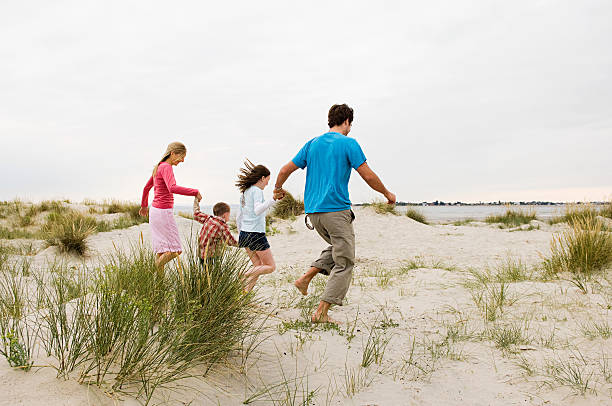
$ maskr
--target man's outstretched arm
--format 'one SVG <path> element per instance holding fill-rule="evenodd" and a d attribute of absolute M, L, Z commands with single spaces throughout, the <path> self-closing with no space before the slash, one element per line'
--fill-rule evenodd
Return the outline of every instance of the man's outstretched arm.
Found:
<path fill-rule="evenodd" d="M 294 171 L 298 169 L 298 166 L 294 164 L 292 160 L 290 162 L 284 165 L 280 170 L 277 177 L 275 184 L 275 190 L 277 190 L 281 189 L 283 185 L 288 178 Z"/>
<path fill-rule="evenodd" d="M 384 195 L 387 200 L 388 204 L 396 204 L 396 196 L 387 189 L 384 185 L 380 179 L 371 169 L 365 161 L 364 163 L 357 168 L 357 171 L 366 183 L 374 190 Z"/>

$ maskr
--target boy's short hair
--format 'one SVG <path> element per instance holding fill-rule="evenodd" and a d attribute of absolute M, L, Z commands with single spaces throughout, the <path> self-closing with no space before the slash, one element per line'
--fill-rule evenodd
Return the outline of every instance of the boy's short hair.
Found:
<path fill-rule="evenodd" d="M 331 128 L 335 126 L 340 125 L 348 119 L 351 124 L 353 120 L 353 109 L 348 106 L 349 105 L 343 104 L 334 104 L 330 109 L 328 115 L 328 126 Z"/>
<path fill-rule="evenodd" d="M 213 215 L 218 216 L 220 216 L 226 213 L 230 212 L 230 207 L 227 203 L 221 202 L 217 203 L 213 206 Z"/>

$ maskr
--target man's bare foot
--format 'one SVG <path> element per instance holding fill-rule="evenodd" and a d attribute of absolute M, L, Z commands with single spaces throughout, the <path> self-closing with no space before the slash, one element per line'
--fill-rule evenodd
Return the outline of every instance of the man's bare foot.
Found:
<path fill-rule="evenodd" d="M 311 319 L 312 323 L 332 323 L 338 325 L 342 324 L 341 323 L 329 317 L 329 316 L 325 314 L 317 315 L 316 313 L 312 315 Z"/>
<path fill-rule="evenodd" d="M 294 282 L 294 286 L 300 291 L 302 295 L 306 296 L 308 293 L 308 289 L 309 283 L 304 280 L 303 277 L 301 277 Z"/>

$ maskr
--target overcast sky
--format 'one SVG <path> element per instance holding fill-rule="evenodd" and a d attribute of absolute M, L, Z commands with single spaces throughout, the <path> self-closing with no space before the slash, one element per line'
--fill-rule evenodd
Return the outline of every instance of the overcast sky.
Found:
<path fill-rule="evenodd" d="M 370 165 L 402 201 L 597 200 L 612 197 L 612 1 L 312 1 L 308 2 L 272 1 L 193 2 L 80 0 L 0 2 L 0 133 L 2 144 L 0 200 L 18 198 L 34 200 L 63 197 L 78 201 L 84 198 L 139 200 L 146 180 L 169 142 L 182 141 L 189 148 L 186 160 L 174 170 L 179 185 L 200 188 L 207 205 L 220 200 L 237 203 L 236 174 L 244 158 L 269 166 L 274 175 L 310 139 L 327 131 L 327 111 L 332 104 L 346 102 L 356 110 L 352 136 L 360 142 Z M 353 202 L 372 201 L 377 195 L 353 172 L 350 189 Z M 296 195 L 303 194 L 305 173 L 298 170 L 286 185 Z M 191 199 L 182 197 L 176 204 L 190 204 Z"/>

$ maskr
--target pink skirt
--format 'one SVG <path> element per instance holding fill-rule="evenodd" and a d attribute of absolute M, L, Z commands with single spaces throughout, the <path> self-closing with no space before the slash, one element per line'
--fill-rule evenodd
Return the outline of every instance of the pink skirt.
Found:
<path fill-rule="evenodd" d="M 177 226 L 173 214 L 173 209 L 161 209 L 151 206 L 149 210 L 149 222 L 151 230 L 153 252 L 157 253 L 170 252 L 181 252 L 182 248 Z"/>

